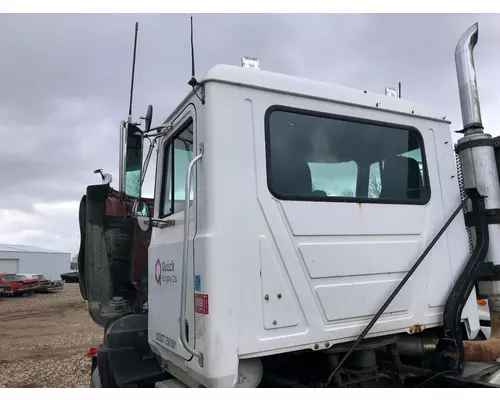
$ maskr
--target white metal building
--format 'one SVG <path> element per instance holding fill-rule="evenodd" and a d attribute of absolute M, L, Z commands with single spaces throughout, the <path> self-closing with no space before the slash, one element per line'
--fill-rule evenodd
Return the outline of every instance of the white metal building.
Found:
<path fill-rule="evenodd" d="M 34 246 L 20 245 L 14 245 L 0 244 L 0 273 L 22 273 L 43 274 L 47 279 L 57 280 L 61 279 L 60 274 L 70 272 L 71 257 L 71 253 L 64 253 L 52 250 Z"/>

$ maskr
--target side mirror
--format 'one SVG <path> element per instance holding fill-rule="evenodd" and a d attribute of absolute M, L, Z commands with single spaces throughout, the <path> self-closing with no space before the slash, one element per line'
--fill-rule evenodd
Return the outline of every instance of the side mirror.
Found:
<path fill-rule="evenodd" d="M 152 119 L 153 113 L 153 109 L 152 105 L 149 105 L 147 111 L 145 119 L 145 125 L 144 132 L 149 132 L 151 128 Z"/>
<path fill-rule="evenodd" d="M 139 198 L 134 201 L 132 208 L 132 215 L 137 221 L 137 223 L 140 229 L 145 232 L 152 228 L 156 228 L 163 229 L 175 225 L 175 220 L 165 221 L 157 219 L 153 219 L 150 213 L 150 210 L 146 202 L 142 199 Z"/>
<path fill-rule="evenodd" d="M 122 147 L 125 151 L 119 155 L 122 157 L 123 167 L 120 172 L 121 174 L 121 187 L 120 189 L 125 195 L 133 197 L 140 198 L 141 194 L 141 180 L 143 151 L 143 138 L 142 131 L 135 125 L 131 123 L 126 123 L 121 135 L 122 142 L 121 143 Z"/>
<path fill-rule="evenodd" d="M 133 204 L 132 213 L 133 217 L 137 220 L 137 223 L 140 229 L 145 232 L 149 230 L 152 226 L 151 222 L 151 218 L 150 211 L 149 207 L 145 201 L 141 199 L 137 199 Z"/>

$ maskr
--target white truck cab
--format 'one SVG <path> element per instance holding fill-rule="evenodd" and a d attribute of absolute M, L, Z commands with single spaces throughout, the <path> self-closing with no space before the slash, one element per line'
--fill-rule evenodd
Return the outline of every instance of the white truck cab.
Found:
<path fill-rule="evenodd" d="M 98 374 L 105 364 L 107 383 L 151 382 L 158 387 L 256 387 L 264 385 L 349 385 L 354 370 L 368 381 L 388 376 L 379 360 L 389 357 L 398 370 L 422 377 L 439 367 L 422 359 L 436 352 L 443 359 L 457 352 L 450 362 L 461 372 L 469 354 L 468 342 L 476 338 L 480 329 L 476 287 L 463 276 L 469 269 L 479 267 L 484 260 L 483 242 L 489 231 L 482 224 L 480 206 L 485 202 L 480 192 L 467 210 L 478 213 L 476 223 L 467 224 L 462 209 L 471 193 L 463 190 L 474 190 L 468 170 L 457 169 L 449 123 L 440 112 L 405 100 L 251 68 L 220 65 L 211 69 L 159 128 L 149 128 L 143 132 L 131 122 L 122 125 L 119 192 L 111 191 L 108 182 L 88 188 L 81 208 L 83 284 L 91 315 L 106 328 Z M 134 368 L 130 359 L 111 360 L 127 334 L 147 334 L 147 350 L 153 374 L 124 379 Z M 141 199 L 141 184 L 153 146 L 157 152 L 154 199 Z M 142 144 L 146 137 L 152 144 L 144 165 Z M 414 358 L 409 369 L 402 371 L 400 356 Z M 468 227 L 476 231 L 475 248 L 471 253 Z"/>
<path fill-rule="evenodd" d="M 205 105 L 192 93 L 164 124 L 171 127 L 158 146 L 154 218 L 172 224 L 153 231 L 149 251 L 149 342 L 157 354 L 196 376 L 198 381 L 208 386 L 231 385 L 236 379 L 240 360 L 305 349 L 320 350 L 355 339 L 407 272 L 460 201 L 460 195 L 449 124 L 439 112 L 399 99 L 263 71 L 229 66 L 215 66 L 203 80 Z M 369 336 L 387 335 L 440 325 L 448 292 L 470 253 L 463 217 L 459 216 L 372 330 Z M 202 155 L 192 172 L 191 207 L 188 234 L 188 253 L 185 315 L 180 316 L 183 266 L 185 178 L 189 162 L 198 155 Z M 472 337 L 478 333 L 479 322 L 474 292 L 463 314 Z M 203 365 L 181 344 L 179 318 L 186 319 L 190 346 L 203 356 Z"/>

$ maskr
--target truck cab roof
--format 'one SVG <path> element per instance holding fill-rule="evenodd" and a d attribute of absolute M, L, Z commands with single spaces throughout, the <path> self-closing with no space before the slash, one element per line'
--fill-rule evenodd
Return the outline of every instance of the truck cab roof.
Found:
<path fill-rule="evenodd" d="M 431 107 L 399 98 L 392 97 L 377 93 L 372 93 L 367 91 L 299 77 L 272 72 L 229 65 L 219 64 L 210 69 L 200 83 L 202 84 L 215 82 L 285 94 L 297 95 L 313 99 L 356 105 L 368 108 L 385 110 L 395 113 L 415 116 L 427 119 L 449 123 L 443 113 Z"/>

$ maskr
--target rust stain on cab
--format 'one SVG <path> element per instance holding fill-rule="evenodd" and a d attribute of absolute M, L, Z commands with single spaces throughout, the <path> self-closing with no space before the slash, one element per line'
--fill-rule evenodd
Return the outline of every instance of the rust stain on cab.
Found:
<path fill-rule="evenodd" d="M 424 326 L 424 325 L 419 324 L 415 324 L 409 328 L 409 333 L 412 334 L 419 333 L 423 331 L 425 327 Z"/>

